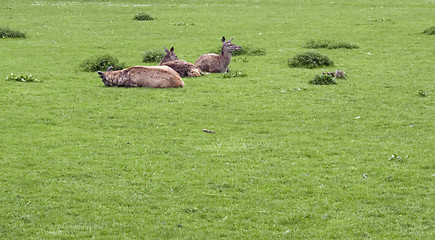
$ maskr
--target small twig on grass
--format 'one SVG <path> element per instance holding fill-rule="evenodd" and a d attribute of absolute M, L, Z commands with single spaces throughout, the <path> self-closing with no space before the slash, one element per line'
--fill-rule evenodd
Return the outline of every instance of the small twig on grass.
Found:
<path fill-rule="evenodd" d="M 203 132 L 210 133 L 215 133 L 215 131 L 204 129 L 202 129 Z"/>

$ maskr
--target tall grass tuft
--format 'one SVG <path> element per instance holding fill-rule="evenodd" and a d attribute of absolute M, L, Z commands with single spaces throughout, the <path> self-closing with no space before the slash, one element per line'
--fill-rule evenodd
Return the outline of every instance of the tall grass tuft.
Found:
<path fill-rule="evenodd" d="M 157 49 L 152 49 L 145 51 L 143 54 L 143 62 L 157 62 L 161 61 L 161 59 L 165 56 L 165 52 L 163 50 Z"/>
<path fill-rule="evenodd" d="M 336 81 L 334 77 L 330 75 L 324 73 L 320 75 L 316 75 L 315 78 L 309 81 L 310 84 L 319 85 L 327 85 L 336 84 Z"/>
<path fill-rule="evenodd" d="M 0 38 L 26 38 L 26 34 L 22 32 L 17 30 L 13 30 L 8 27 L 0 27 Z"/>
<path fill-rule="evenodd" d="M 344 48 L 345 49 L 354 49 L 359 48 L 359 46 L 355 44 L 349 42 L 343 41 L 339 41 L 321 40 L 311 40 L 307 42 L 303 47 L 308 48 L 317 49 L 321 48 L 332 49 Z"/>
<path fill-rule="evenodd" d="M 142 12 L 138 13 L 137 13 L 134 18 L 134 20 L 141 21 L 145 21 L 154 20 L 154 18 L 148 14 L 146 14 Z"/>
<path fill-rule="evenodd" d="M 232 53 L 233 56 L 239 56 L 243 55 L 248 56 L 262 56 L 266 55 L 266 50 L 263 48 L 254 47 L 250 46 L 242 46 L 242 48 L 233 52 Z M 221 52 L 221 47 L 218 48 L 211 51 L 212 52 L 218 54 L 222 53 Z"/>
<path fill-rule="evenodd" d="M 334 64 L 335 63 L 326 56 L 316 52 L 306 52 L 297 55 L 291 59 L 289 59 L 288 64 L 289 67 L 299 67 L 308 68 L 310 69 L 325 66 L 329 66 Z"/>
<path fill-rule="evenodd" d="M 111 65 L 115 69 L 121 69 L 125 68 L 125 64 L 124 63 L 120 63 L 118 59 L 115 57 L 109 54 L 104 54 L 106 55 L 101 55 L 90 57 L 82 62 L 80 65 L 81 69 L 88 72 L 103 71 L 107 70 Z"/>
<path fill-rule="evenodd" d="M 426 29 L 421 33 L 424 34 L 431 35 L 435 35 L 435 26 L 430 26 L 432 27 Z"/>

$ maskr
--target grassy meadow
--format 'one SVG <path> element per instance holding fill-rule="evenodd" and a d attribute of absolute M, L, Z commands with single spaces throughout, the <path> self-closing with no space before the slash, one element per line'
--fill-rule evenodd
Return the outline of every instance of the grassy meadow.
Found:
<path fill-rule="evenodd" d="M 362 0 L 348 1 L 294 0 L 290 1 L 258 0 L 102 1 L 0 0 L 0 26 L 25 32 L 25 38 L 0 38 L 0 239 L 433 239 L 435 219 L 434 180 L 434 115 L 435 37 L 421 32 L 435 25 L 434 0 Z M 222 35 L 244 48 L 259 49 L 265 54 L 234 55 L 230 67 L 232 75 L 211 74 L 197 78 L 183 78 L 186 87 L 178 89 L 106 88 L 97 73 L 83 71 L 79 66 L 86 58 L 110 53 L 128 66 L 159 64 L 142 62 L 142 55 L 146 50 L 173 46 L 179 58 L 194 63 L 199 56 L 220 48 Z M 335 62 L 333 66 L 309 69 L 288 67 L 288 61 L 297 54 L 311 51 L 325 55 Z M 324 71 L 332 72 L 338 69 L 347 72 L 347 79 L 338 79 L 335 85 L 314 85 L 307 83 Z M 358 48 L 328 48 L 308 49 L 303 46 L 312 41 L 343 41 L 355 44 Z M 10 74 L 34 77 L 35 82 L 7 81 Z M 149 14 L 154 20 L 138 21 L 133 18 L 140 12 Z"/>

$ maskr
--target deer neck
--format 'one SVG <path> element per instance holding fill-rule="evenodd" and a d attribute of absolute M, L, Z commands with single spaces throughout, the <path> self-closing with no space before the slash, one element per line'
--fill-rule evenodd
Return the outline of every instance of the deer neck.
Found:
<path fill-rule="evenodd" d="M 232 55 L 231 52 L 230 52 L 226 50 L 222 49 L 221 52 L 220 57 L 219 55 L 220 61 L 220 62 L 222 65 L 227 67 L 229 64 L 231 60 Z"/>

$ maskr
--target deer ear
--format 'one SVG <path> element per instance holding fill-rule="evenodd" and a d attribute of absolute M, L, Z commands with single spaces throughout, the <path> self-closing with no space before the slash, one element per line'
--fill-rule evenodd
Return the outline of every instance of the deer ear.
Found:
<path fill-rule="evenodd" d="M 170 51 L 173 52 L 174 51 L 174 47 L 171 47 Z"/>
<path fill-rule="evenodd" d="M 106 71 L 106 72 L 111 71 L 112 71 L 113 67 L 114 66 L 110 66 Z"/>
<path fill-rule="evenodd" d="M 230 42 L 234 39 L 232 37 L 228 42 Z"/>
<path fill-rule="evenodd" d="M 165 53 L 166 51 L 168 54 L 169 50 L 164 46 Z"/>
<path fill-rule="evenodd" d="M 225 37 L 223 36 L 221 40 L 223 42 L 225 42 Z"/>

